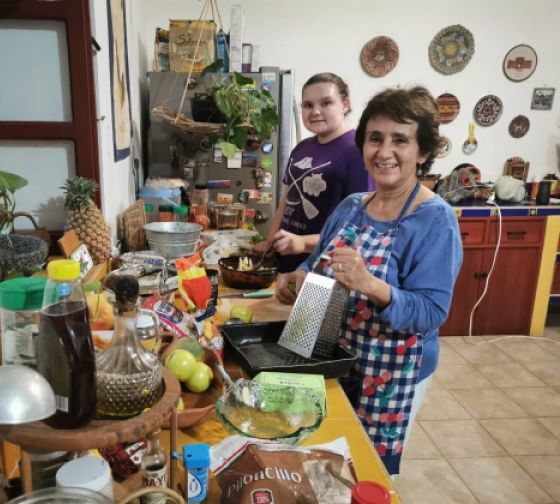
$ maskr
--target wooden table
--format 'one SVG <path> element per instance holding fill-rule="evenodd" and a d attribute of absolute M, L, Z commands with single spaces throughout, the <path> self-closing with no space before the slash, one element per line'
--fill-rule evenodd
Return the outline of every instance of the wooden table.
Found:
<path fill-rule="evenodd" d="M 175 434 L 177 433 L 176 422 L 176 407 L 180 397 L 180 385 L 171 372 L 164 368 L 163 375 L 165 386 L 164 394 L 156 404 L 147 412 L 126 420 L 93 420 L 81 428 L 73 429 L 55 429 L 42 422 L 35 422 L 26 424 L 0 427 L 0 438 L 21 446 L 21 472 L 23 493 L 32 492 L 31 463 L 28 450 L 55 451 L 59 450 L 80 451 L 89 449 L 110 447 L 120 443 L 127 443 L 135 441 L 158 429 L 167 419 L 171 418 L 171 427 L 168 432 L 169 436 L 168 446 L 176 446 Z M 170 472 L 171 486 L 175 485 L 175 462 Z"/>

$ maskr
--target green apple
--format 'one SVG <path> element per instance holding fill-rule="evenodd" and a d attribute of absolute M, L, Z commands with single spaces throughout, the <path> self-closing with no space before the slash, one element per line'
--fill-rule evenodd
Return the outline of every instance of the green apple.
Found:
<path fill-rule="evenodd" d="M 191 352 L 180 348 L 172 351 L 165 360 L 164 366 L 171 371 L 178 380 L 185 381 L 189 379 L 193 372 L 197 363 L 196 359 Z"/>
<path fill-rule="evenodd" d="M 253 314 L 252 311 L 249 307 L 245 306 L 233 306 L 230 311 L 230 318 L 237 318 L 241 319 L 244 323 L 251 323 Z"/>
<path fill-rule="evenodd" d="M 186 382 L 186 386 L 189 391 L 196 393 L 201 393 L 207 390 L 210 385 L 211 381 L 211 371 L 209 367 L 205 364 L 201 362 L 197 362 L 192 373 Z"/>
<path fill-rule="evenodd" d="M 200 343 L 191 337 L 182 338 L 178 340 L 175 344 L 177 348 L 180 348 L 188 351 L 194 355 L 197 361 L 203 361 L 205 356 L 204 349 Z"/>

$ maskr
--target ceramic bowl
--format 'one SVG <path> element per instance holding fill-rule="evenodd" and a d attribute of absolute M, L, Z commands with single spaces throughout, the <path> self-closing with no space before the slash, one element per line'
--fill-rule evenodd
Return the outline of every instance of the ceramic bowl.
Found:
<path fill-rule="evenodd" d="M 218 264 L 221 276 L 226 286 L 238 289 L 263 289 L 269 287 L 276 278 L 278 274 L 278 260 L 274 257 L 267 257 L 263 260 L 261 268 L 256 271 L 239 271 L 238 267 L 241 258 L 249 257 L 254 264 L 261 260 L 259 255 L 251 255 L 247 256 L 233 256 L 219 259 Z"/>

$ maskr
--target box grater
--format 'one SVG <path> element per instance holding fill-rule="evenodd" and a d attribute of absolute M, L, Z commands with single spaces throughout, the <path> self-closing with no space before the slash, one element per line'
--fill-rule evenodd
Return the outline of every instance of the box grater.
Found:
<path fill-rule="evenodd" d="M 314 273 L 308 273 L 278 342 L 279 345 L 296 353 L 306 358 L 331 358 L 338 343 L 342 323 L 346 308 L 349 291 L 334 279 Z"/>

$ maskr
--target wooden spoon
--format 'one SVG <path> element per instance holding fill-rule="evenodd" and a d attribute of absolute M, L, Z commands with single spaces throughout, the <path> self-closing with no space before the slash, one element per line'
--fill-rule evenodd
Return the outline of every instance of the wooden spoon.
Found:
<path fill-rule="evenodd" d="M 474 123 L 469 123 L 469 135 L 463 144 L 462 149 L 464 153 L 469 155 L 475 152 L 478 146 L 478 143 L 474 135 L 475 125 Z"/>

